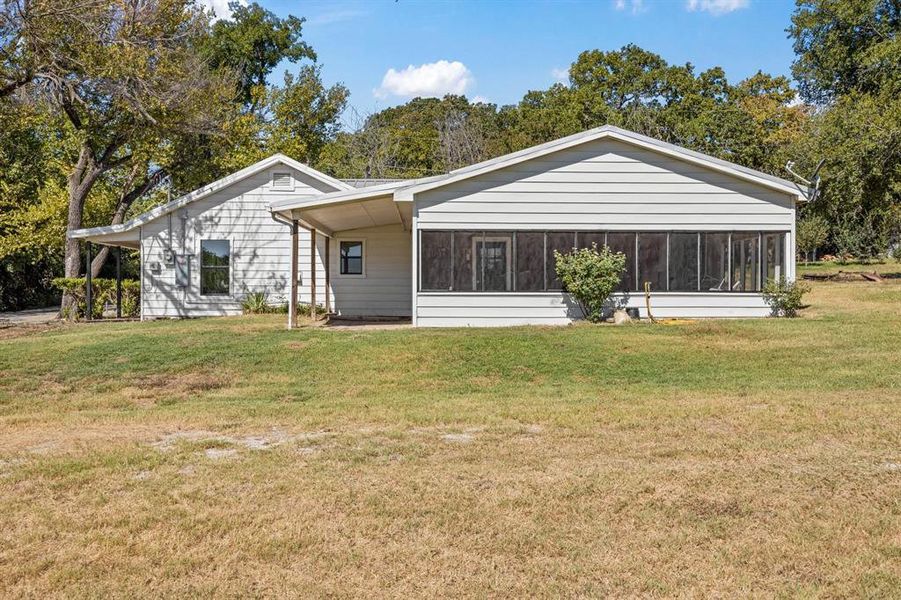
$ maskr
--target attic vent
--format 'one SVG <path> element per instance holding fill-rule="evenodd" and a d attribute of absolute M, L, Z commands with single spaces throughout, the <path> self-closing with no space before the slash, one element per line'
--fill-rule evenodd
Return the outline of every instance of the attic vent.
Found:
<path fill-rule="evenodd" d="M 292 178 L 290 173 L 275 172 L 277 173 L 273 173 L 272 183 L 273 187 L 278 188 L 291 188 L 293 183 Z"/>

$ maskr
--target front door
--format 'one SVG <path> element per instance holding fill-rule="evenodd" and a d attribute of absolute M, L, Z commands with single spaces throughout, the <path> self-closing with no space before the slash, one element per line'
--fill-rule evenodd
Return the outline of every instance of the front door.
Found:
<path fill-rule="evenodd" d="M 509 291 L 511 287 L 511 272 L 510 268 L 511 246 L 509 238 L 495 238 L 487 237 L 483 240 L 479 239 L 474 240 L 475 249 L 474 256 L 474 289 L 485 291 Z"/>

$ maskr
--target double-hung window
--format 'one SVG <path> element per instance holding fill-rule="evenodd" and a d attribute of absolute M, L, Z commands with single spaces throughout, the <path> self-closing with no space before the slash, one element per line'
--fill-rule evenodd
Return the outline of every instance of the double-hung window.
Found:
<path fill-rule="evenodd" d="M 228 295 L 230 291 L 230 242 L 226 240 L 201 240 L 200 280 L 200 294 L 206 296 Z"/>

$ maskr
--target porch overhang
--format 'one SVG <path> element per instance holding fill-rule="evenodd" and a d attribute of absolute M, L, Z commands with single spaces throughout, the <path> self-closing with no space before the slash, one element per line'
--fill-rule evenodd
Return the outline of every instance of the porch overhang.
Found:
<path fill-rule="evenodd" d="M 111 226 L 74 230 L 68 234 L 69 238 L 82 240 L 93 243 L 109 246 L 118 246 L 137 250 L 140 246 L 140 227 L 134 227 L 131 228 L 120 225 L 113 225 Z"/>
<path fill-rule="evenodd" d="M 412 205 L 408 203 L 399 203 L 394 200 L 394 190 L 407 182 L 392 182 L 386 184 L 348 191 L 331 193 L 313 198 L 281 201 L 270 205 L 271 212 L 289 220 L 297 220 L 306 227 L 333 238 L 335 232 L 399 224 L 405 229 L 410 229 L 412 222 Z"/>

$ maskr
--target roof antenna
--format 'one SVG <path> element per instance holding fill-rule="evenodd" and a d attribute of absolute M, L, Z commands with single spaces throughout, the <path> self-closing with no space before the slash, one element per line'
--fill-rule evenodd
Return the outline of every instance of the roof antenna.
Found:
<path fill-rule="evenodd" d="M 818 196 L 820 183 L 820 178 L 818 174 L 826 159 L 821 159 L 817 165 L 810 180 L 803 177 L 793 170 L 795 162 L 790 160 L 785 165 L 786 170 L 796 178 L 805 184 L 808 189 L 805 193 L 805 195 L 807 202 L 814 202 Z"/>

